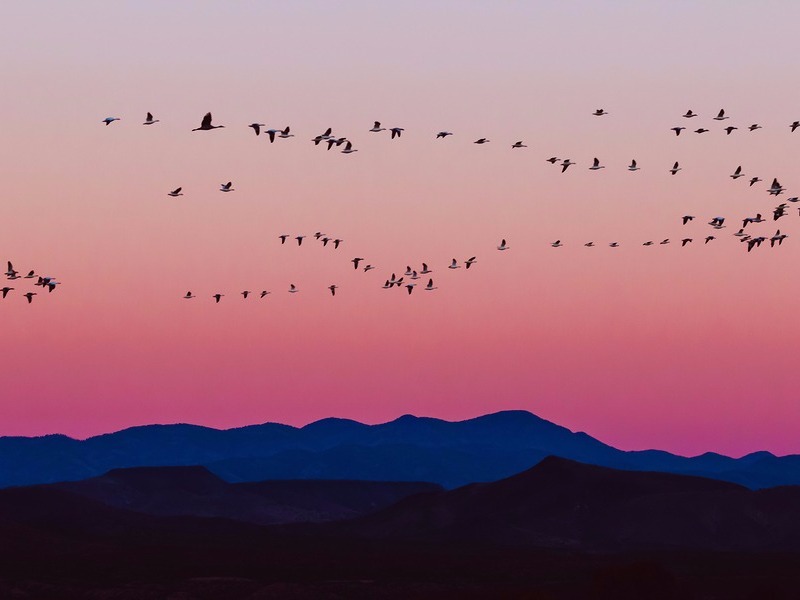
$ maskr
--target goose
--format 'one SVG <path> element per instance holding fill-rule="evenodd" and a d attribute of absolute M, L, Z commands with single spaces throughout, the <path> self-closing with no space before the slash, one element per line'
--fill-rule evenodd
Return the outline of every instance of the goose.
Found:
<path fill-rule="evenodd" d="M 290 133 L 290 126 L 286 126 L 283 130 L 279 132 L 278 137 L 285 139 L 292 137 L 295 135 Z"/>
<path fill-rule="evenodd" d="M 338 249 L 339 245 L 344 241 L 340 239 L 333 239 L 334 249 Z"/>
<path fill-rule="evenodd" d="M 733 131 L 738 129 L 737 127 L 733 126 L 729 126 L 723 129 L 726 131 L 726 135 L 730 135 L 732 132 Z"/>
<path fill-rule="evenodd" d="M 26 279 L 32 279 L 36 277 L 34 270 L 30 270 L 24 277 Z"/>
<path fill-rule="evenodd" d="M 619 247 L 619 243 L 617 242 L 612 242 L 608 244 L 610 245 L 609 246 L 613 248 Z"/>
<path fill-rule="evenodd" d="M 325 247 L 326 247 L 328 242 L 332 240 L 330 239 L 332 238 L 324 237 L 320 240 L 322 243 L 324 248 Z"/>
<path fill-rule="evenodd" d="M 195 298 L 195 294 L 194 296 L 191 291 L 187 291 L 187 293 L 182 297 L 185 299 L 191 299 Z"/>
<path fill-rule="evenodd" d="M 14 274 L 10 275 L 7 275 L 7 279 L 10 280 L 16 280 L 20 278 L 20 277 L 15 271 Z"/>
<path fill-rule="evenodd" d="M 456 259 L 454 258 L 453 258 L 451 263 L 448 268 L 451 269 L 456 269 L 461 268 L 460 264 L 459 266 Z"/>
<path fill-rule="evenodd" d="M 787 198 L 788 203 L 789 202 L 795 203 L 799 201 L 800 201 L 800 197 L 799 197 L 795 196 L 797 197 L 793 197 Z"/>
<path fill-rule="evenodd" d="M 352 147 L 352 143 L 348 140 L 344 150 L 340 151 L 343 153 L 347 154 L 352 153 L 357 151 L 357 149 L 353 149 Z"/>
<path fill-rule="evenodd" d="M 739 166 L 738 166 L 735 171 L 730 177 L 734 180 L 744 176 L 745 175 L 741 172 L 743 167 Z"/>
<path fill-rule="evenodd" d="M 270 142 L 270 143 L 274 143 L 275 137 L 276 135 L 281 134 L 284 130 L 271 128 L 265 131 L 268 135 Z"/>
<path fill-rule="evenodd" d="M 174 197 L 182 196 L 183 194 L 181 193 L 182 187 L 179 187 L 174 190 L 169 192 L 168 193 L 169 196 Z"/>
<path fill-rule="evenodd" d="M 49 281 L 46 285 L 49 294 L 50 293 L 52 292 L 56 289 L 57 285 L 60 285 L 60 282 L 54 281 Z"/>
<path fill-rule="evenodd" d="M 386 130 L 385 128 L 381 127 L 381 123 L 379 121 L 375 121 L 373 127 L 368 131 L 373 132 L 378 132 Z"/>
<path fill-rule="evenodd" d="M 326 129 L 326 131 L 322 134 L 321 134 L 317 137 L 321 139 L 329 139 L 332 135 L 332 128 L 330 127 Z"/>
<path fill-rule="evenodd" d="M 382 287 L 384 289 L 391 289 L 393 286 L 393 284 L 388 280 L 387 279 Z"/>
<path fill-rule="evenodd" d="M 448 136 L 453 135 L 453 133 L 451 132 L 445 131 L 441 131 L 437 133 L 436 138 L 437 139 L 441 138 L 445 138 Z"/>
<path fill-rule="evenodd" d="M 297 240 L 298 246 L 301 246 L 303 240 L 306 236 L 299 235 L 301 236 L 297 236 L 293 239 Z"/>
<path fill-rule="evenodd" d="M 586 247 L 594 247 L 594 242 L 592 241 L 590 241 L 586 243 L 583 245 Z"/>
<path fill-rule="evenodd" d="M 260 298 L 264 298 L 265 297 L 272 292 L 266 290 L 262 290 L 260 294 Z"/>
<path fill-rule="evenodd" d="M 637 166 L 637 162 L 634 158 L 628 167 L 628 170 L 633 172 L 634 171 L 640 170 L 641 169 Z"/>
<path fill-rule="evenodd" d="M 6 276 L 11 277 L 16 276 L 18 272 L 14 269 L 12 264 L 10 260 L 7 263 L 7 268 L 8 266 L 6 273 L 4 273 Z"/>
<path fill-rule="evenodd" d="M 742 229 L 746 228 L 747 224 L 752 223 L 760 223 L 764 221 L 760 212 L 754 217 L 748 217 L 743 220 L 743 224 Z"/>
<path fill-rule="evenodd" d="M 743 228 L 740 228 L 737 232 L 733 234 L 734 236 L 739 237 L 746 237 L 746 235 Z"/>
<path fill-rule="evenodd" d="M 598 109 L 591 113 L 595 116 L 603 116 L 608 114 L 610 114 L 603 109 Z"/>
<path fill-rule="evenodd" d="M 354 264 L 354 269 L 357 270 L 359 266 L 359 262 L 363 261 L 365 259 L 361 258 L 355 258 L 350 261 Z"/>
<path fill-rule="evenodd" d="M 689 243 L 690 243 L 694 240 L 691 238 L 685 238 L 681 240 L 681 247 L 683 247 Z"/>
<path fill-rule="evenodd" d="M 217 293 L 217 294 L 212 295 L 212 299 L 213 297 L 215 299 L 215 303 L 219 303 L 224 294 Z"/>
<path fill-rule="evenodd" d="M 551 162 L 549 163 L 554 164 L 559 161 L 559 158 L 555 157 L 551 157 L 547 159 L 546 158 L 546 162 Z"/>
<path fill-rule="evenodd" d="M 422 265 L 422 270 L 419 272 L 422 274 L 428 274 L 432 272 L 432 270 L 428 268 L 428 266 L 427 264 L 423 262 Z"/>
<path fill-rule="evenodd" d="M 110 125 L 113 122 L 122 119 L 115 117 L 106 117 L 105 119 L 100 122 L 104 122 L 106 126 Z"/>
<path fill-rule="evenodd" d="M 563 246 L 563 245 L 560 240 L 556 240 L 555 242 L 551 243 L 551 246 L 555 248 Z"/>
<path fill-rule="evenodd" d="M 281 241 L 281 244 L 285 244 L 285 243 L 289 236 L 289 234 L 285 234 L 278 236 Z"/>
<path fill-rule="evenodd" d="M 200 127 L 194 129 L 191 131 L 205 131 L 214 129 L 219 128 L 224 128 L 224 126 L 218 126 L 212 125 L 212 113 L 208 112 L 203 118 Z"/>
<path fill-rule="evenodd" d="M 405 276 L 409 276 L 412 274 L 412 270 L 410 266 L 407 266 L 407 268 L 404 274 Z"/>
<path fill-rule="evenodd" d="M 146 119 L 143 125 L 152 125 L 152 124 L 160 122 L 158 119 L 154 119 L 152 114 L 148 111 L 146 114 Z"/>
<path fill-rule="evenodd" d="M 299 291 L 294 284 L 290 284 L 289 293 L 296 293 Z"/>
<path fill-rule="evenodd" d="M 690 221 L 694 219 L 695 217 L 691 215 L 684 215 L 682 218 L 682 224 L 685 225 Z"/>
<path fill-rule="evenodd" d="M 723 222 L 724 224 L 725 218 L 723 217 L 713 217 L 712 220 L 707 223 L 716 229 L 720 229 L 724 227 Z"/>
<path fill-rule="evenodd" d="M 794 121 L 790 126 L 792 134 L 799 126 L 800 128 L 800 121 Z"/>
<path fill-rule="evenodd" d="M 749 183 L 749 187 L 752 187 L 754 184 L 762 181 L 763 180 L 758 177 L 755 177 L 751 178 Z"/>
<path fill-rule="evenodd" d="M 774 178 L 771 186 L 768 190 L 768 194 L 777 196 L 783 193 L 784 189 L 782 185 L 778 182 L 777 178 Z"/>
<path fill-rule="evenodd" d="M 406 284 L 405 287 L 408 291 L 408 293 L 410 296 L 413 291 L 413 288 L 417 285 L 413 283 L 408 283 L 410 284 Z"/>
<path fill-rule="evenodd" d="M 331 296 L 335 296 L 335 293 L 338 286 L 331 284 L 333 285 L 328 286 L 328 288 L 331 292 Z"/>
<path fill-rule="evenodd" d="M 595 157 L 593 160 L 593 165 L 588 169 L 593 170 L 598 170 L 606 167 L 600 165 L 599 159 Z"/>
<path fill-rule="evenodd" d="M 33 297 L 34 296 L 38 294 L 35 292 L 28 292 L 24 294 L 24 296 L 29 304 L 32 303 Z"/>
<path fill-rule="evenodd" d="M 0 288 L 0 292 L 2 292 L 2 298 L 6 298 L 6 297 L 9 292 L 14 290 L 16 288 L 6 286 L 2 288 Z"/>
<path fill-rule="evenodd" d="M 660 242 L 660 245 L 666 245 L 670 243 L 670 242 L 669 238 L 665 239 Z"/>
<path fill-rule="evenodd" d="M 507 244 L 505 239 L 503 239 L 502 238 L 501 243 L 497 248 L 498 250 L 503 251 L 508 250 L 509 248 L 509 246 Z"/>
<path fill-rule="evenodd" d="M 469 270 L 470 266 L 476 262 L 478 262 L 477 261 L 476 257 L 473 256 L 465 261 L 465 268 Z"/>
<path fill-rule="evenodd" d="M 376 268 L 373 265 L 369 264 L 364 267 L 364 272 L 367 272 Z"/>
<path fill-rule="evenodd" d="M 718 120 L 719 121 L 724 120 L 730 118 L 724 115 L 725 112 L 724 109 L 721 109 L 716 117 L 713 117 L 714 120 Z"/>
<path fill-rule="evenodd" d="M 400 277 L 400 278 L 395 281 L 394 282 L 394 286 L 395 284 L 398 288 L 402 286 L 404 278 L 402 277 Z"/>
<path fill-rule="evenodd" d="M 651 246 L 655 243 L 652 241 L 647 241 L 642 244 L 644 246 Z"/>
<path fill-rule="evenodd" d="M 749 252 L 755 247 L 760 247 L 762 242 L 766 241 L 766 238 L 762 236 L 761 236 L 747 240 L 748 252 Z"/>
<path fill-rule="evenodd" d="M 694 131 L 694 132 L 698 134 L 709 132 L 710 130 L 704 128 L 700 128 Z"/>
<path fill-rule="evenodd" d="M 242 291 L 241 294 L 243 297 L 243 299 L 247 299 L 247 298 L 251 292 L 248 290 L 244 290 L 246 291 Z"/>
<path fill-rule="evenodd" d="M 511 147 L 512 149 L 517 148 L 524 148 L 528 147 L 521 141 L 518 141 L 511 145 Z"/>
<path fill-rule="evenodd" d="M 690 109 L 682 116 L 686 118 L 691 118 L 697 116 L 697 114 L 695 113 Z"/>
<path fill-rule="evenodd" d="M 339 146 L 348 140 L 344 137 L 340 138 L 329 138 L 327 141 L 327 149 L 330 150 L 334 145 Z"/>
<path fill-rule="evenodd" d="M 316 240 L 319 240 L 322 236 L 326 235 L 324 233 L 317 231 L 319 232 L 315 232 L 313 236 Z"/>
<path fill-rule="evenodd" d="M 404 129 L 400 127 L 393 127 L 391 128 L 390 129 L 391 135 L 391 139 L 393 139 L 396 137 L 400 137 L 402 132 L 404 131 Z"/>
<path fill-rule="evenodd" d="M 686 129 L 686 127 L 679 126 L 671 128 L 671 130 L 675 132 L 676 136 L 679 136 L 681 131 L 685 129 Z"/>
<path fill-rule="evenodd" d="M 434 286 L 433 279 L 431 278 L 428 283 L 424 289 L 427 291 L 432 291 L 438 289 L 438 288 Z"/>
<path fill-rule="evenodd" d="M 784 203 L 776 207 L 773 211 L 773 220 L 777 221 L 780 217 L 786 216 L 786 212 L 788 205 Z"/>
<path fill-rule="evenodd" d="M 783 240 L 787 237 L 787 234 L 781 234 L 780 230 L 777 230 L 775 235 L 770 238 L 770 246 L 773 248 L 776 242 L 780 245 L 781 245 Z"/>
<path fill-rule="evenodd" d="M 709 243 L 709 242 L 714 240 L 716 239 L 714 236 L 710 235 L 705 238 L 704 245 Z"/>
<path fill-rule="evenodd" d="M 486 138 L 480 138 L 473 143 L 478 144 L 484 144 L 489 142 L 490 140 Z"/>
<path fill-rule="evenodd" d="M 751 124 L 748 128 L 749 131 L 755 131 L 755 130 L 763 128 L 763 127 L 758 124 Z"/>
<path fill-rule="evenodd" d="M 266 126 L 265 124 L 257 123 L 253 123 L 249 125 L 248 126 L 248 127 L 253 129 L 256 135 L 259 136 L 261 131 L 261 128 Z"/>
<path fill-rule="evenodd" d="M 677 161 L 673 164 L 675 165 L 668 171 L 673 175 L 675 175 L 681 168 L 679 167 L 679 163 Z"/>
<path fill-rule="evenodd" d="M 228 182 L 223 184 L 221 184 L 220 191 L 224 192 L 228 192 L 235 191 L 231 186 L 232 186 L 232 182 Z"/>
<path fill-rule="evenodd" d="M 420 279 L 420 276 L 416 270 L 413 270 L 411 275 L 410 278 L 412 280 L 416 280 Z"/>
<path fill-rule="evenodd" d="M 570 166 L 575 164 L 577 163 L 573 162 L 569 159 L 564 159 L 564 160 L 561 164 L 562 169 L 561 172 L 564 173 L 567 169 Z"/>

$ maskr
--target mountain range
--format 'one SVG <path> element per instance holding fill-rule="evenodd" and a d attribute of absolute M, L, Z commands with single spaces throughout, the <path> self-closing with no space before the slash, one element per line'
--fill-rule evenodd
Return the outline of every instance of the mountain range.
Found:
<path fill-rule="evenodd" d="M 0 438 L 0 488 L 5 487 L 80 480 L 98 476 L 112 469 L 146 466 L 203 466 L 229 483 L 281 479 L 338 479 L 384 481 L 427 481 L 450 489 L 469 483 L 499 480 L 529 468 L 550 455 L 617 469 L 655 471 L 702 476 L 737 483 L 753 489 L 800 484 L 800 455 L 778 457 L 768 452 L 758 452 L 736 459 L 711 452 L 690 458 L 656 450 L 621 451 L 582 432 L 574 432 L 524 411 L 504 411 L 457 422 L 407 415 L 385 424 L 369 425 L 346 419 L 327 418 L 299 428 L 273 423 L 223 430 L 185 424 L 140 426 L 79 441 L 63 435 Z"/>

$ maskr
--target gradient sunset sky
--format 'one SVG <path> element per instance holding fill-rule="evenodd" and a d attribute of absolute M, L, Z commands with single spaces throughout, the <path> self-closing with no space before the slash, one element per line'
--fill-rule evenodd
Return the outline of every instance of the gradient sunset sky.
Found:
<path fill-rule="evenodd" d="M 747 251 L 732 235 L 743 219 L 800 193 L 800 132 L 790 133 L 789 124 L 800 117 L 797 38 L 800 4 L 793 2 L 324 2 L 137 2 L 21 2 L 2 7 L 2 99 L 0 260 L 59 279 L 61 287 L 26 304 L 20 293 L 34 288 L 21 280 L 1 304 L 0 436 L 63 433 L 81 438 L 138 424 L 188 422 L 223 428 L 268 421 L 300 425 L 329 415 L 379 423 L 407 413 L 457 420 L 506 409 L 524 409 L 624 449 L 660 448 L 688 455 L 711 450 L 734 455 L 765 449 L 781 454 L 800 452 L 800 321 L 795 305 L 800 293 L 800 220 L 795 204 L 777 226 L 790 236 L 780 248 Z M 387 275 L 425 261 L 434 269 L 435 293 L 380 289 Z M 316 147 L 308 140 L 330 126 L 360 150 L 350 156 Z M 345 240 L 338 251 L 314 241 L 280 246 L 278 234 L 311 235 L 319 230 Z M 246 127 L 251 122 L 291 128 L 296 137 L 271 143 Z M 368 131 L 373 120 L 406 128 L 400 141 Z M 208 110 L 225 130 L 191 133 Z M 752 187 L 727 177 L 737 167 L 766 181 Z M 472 270 L 447 271 L 449 260 L 479 257 Z M 578 162 L 564 174 L 544 160 L 552 155 Z M 774 176 L 789 190 L 777 200 L 764 190 Z M 358 256 L 379 267 L 368 273 L 354 271 L 349 259 Z M 705 135 L 671 133 L 676 125 L 712 130 Z M 768 238 L 777 228 L 772 221 L 749 227 Z M 705 222 L 725 215 L 728 227 L 716 233 Z M 238 295 L 244 289 L 273 292 L 263 300 Z M 642 247 L 642 241 L 673 238 L 669 246 Z M 722 124 L 710 119 L 722 107 L 731 118 Z M 218 184 L 231 180 L 236 192 L 222 195 Z M 677 159 L 684 169 L 673 178 L 667 170 Z M 172 199 L 165 194 L 180 185 L 186 195 Z M 587 170 L 596 155 L 608 168 Z M 141 126 L 149 110 L 161 123 Z M 634 157 L 642 168 L 633 174 L 625 168 Z M 100 122 L 107 115 L 123 119 L 107 127 Z M 435 141 L 442 128 L 456 135 Z M 495 250 L 502 237 L 512 250 Z M 700 117 L 680 118 L 691 107 Z M 684 213 L 698 218 L 682 227 Z M 217 306 L 209 296 L 227 294 Z M 518 139 L 529 147 L 511 151 Z"/>

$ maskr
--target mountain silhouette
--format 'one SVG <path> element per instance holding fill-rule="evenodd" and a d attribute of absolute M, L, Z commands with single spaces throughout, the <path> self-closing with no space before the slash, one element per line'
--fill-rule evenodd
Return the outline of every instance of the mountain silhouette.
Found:
<path fill-rule="evenodd" d="M 468 483 L 499 480 L 529 468 L 550 455 L 618 469 L 659 471 L 696 475 L 738 483 L 754 489 L 800 483 L 800 455 L 777 457 L 767 452 L 757 452 L 738 459 L 711 453 L 689 458 L 657 450 L 631 452 L 618 450 L 582 432 L 574 432 L 524 411 L 505 411 L 456 422 L 406 415 L 388 423 L 369 425 L 346 419 L 324 419 L 299 428 L 273 423 L 223 430 L 185 424 L 140 426 L 80 441 L 59 434 L 34 438 L 0 437 L 0 487 L 80 480 L 98 476 L 113 469 L 146 466 L 182 466 L 201 465 L 228 482 L 261 481 L 271 479 L 337 479 L 389 481 L 430 481 L 451 489 Z"/>

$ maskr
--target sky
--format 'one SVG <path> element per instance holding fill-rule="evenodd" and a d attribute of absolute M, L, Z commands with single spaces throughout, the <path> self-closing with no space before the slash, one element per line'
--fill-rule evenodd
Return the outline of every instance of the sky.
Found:
<path fill-rule="evenodd" d="M 377 424 L 407 413 L 458 420 L 507 409 L 522 409 L 624 449 L 658 448 L 689 455 L 713 450 L 735 456 L 758 450 L 799 454 L 800 322 L 795 313 L 800 236 L 796 204 L 782 220 L 748 226 L 757 235 L 790 234 L 780 248 L 748 251 L 733 235 L 742 220 L 800 193 L 799 136 L 788 129 L 800 112 L 795 25 L 800 8 L 795 2 L 324 2 L 137 2 L 18 3 L 0 6 L 3 132 L 0 138 L 0 258 L 62 282 L 52 295 L 20 279 L 0 306 L 4 375 L 0 383 L 0 435 L 66 434 L 81 438 L 139 424 L 187 422 L 222 428 L 272 421 L 300 425 L 332 415 Z M 424 262 L 434 269 L 435 292 L 380 289 L 386 277 Z M 328 127 L 351 140 L 358 152 L 348 155 L 309 142 Z M 291 130 L 295 137 L 270 142 L 247 128 L 253 121 Z M 374 120 L 405 129 L 400 139 L 368 131 Z M 191 133 L 208 110 L 225 129 Z M 345 240 L 337 251 L 312 239 L 316 230 Z M 552 155 L 577 161 L 565 174 L 544 160 Z M 788 189 L 777 201 L 765 191 L 774 176 Z M 470 270 L 445 268 L 472 255 L 479 260 Z M 277 239 L 283 233 L 308 236 L 301 247 Z M 714 231 L 705 223 L 715 216 L 726 216 L 726 229 Z M 368 273 L 352 269 L 354 256 L 377 267 Z M 271 290 L 266 299 L 238 295 L 245 290 Z M 674 243 L 643 248 L 642 242 L 666 238 Z M 20 294 L 30 289 L 40 292 L 29 306 Z M 721 123 L 710 119 L 723 107 L 730 119 Z M 727 177 L 740 164 L 748 178 Z M 142 126 L 147 110 L 161 122 Z M 607 168 L 587 170 L 596 155 Z M 634 157 L 642 170 L 626 171 Z M 182 185 L 183 197 L 165 195 Z M 671 126 L 691 128 L 675 137 Z M 751 175 L 766 180 L 749 188 Z M 455 135 L 436 141 L 440 129 Z M 677 159 L 683 171 L 667 173 Z M 511 249 L 495 250 L 503 237 Z M 700 117 L 681 118 L 691 107 Z M 218 191 L 229 180 L 235 192 Z"/>

